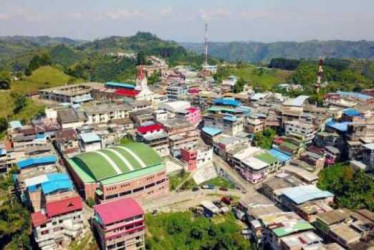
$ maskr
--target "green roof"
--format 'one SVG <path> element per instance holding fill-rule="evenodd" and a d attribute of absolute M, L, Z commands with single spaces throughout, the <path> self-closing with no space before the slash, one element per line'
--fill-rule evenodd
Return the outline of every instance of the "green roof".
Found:
<path fill-rule="evenodd" d="M 88 152 L 75 156 L 69 160 L 71 166 L 84 182 L 91 182 L 104 180 L 118 176 L 129 174 L 136 171 L 137 175 L 147 172 L 145 171 L 137 171 L 142 170 L 155 166 L 163 166 L 161 157 L 150 147 L 142 143 L 128 143 L 130 144 L 120 145 L 96 151 Z"/>
<path fill-rule="evenodd" d="M 259 154 L 254 157 L 260 160 L 265 162 L 270 165 L 271 164 L 277 163 L 278 161 L 278 159 L 269 153 L 266 152 Z"/>
<path fill-rule="evenodd" d="M 286 141 L 287 142 L 284 142 L 280 145 L 286 147 L 292 150 L 296 150 L 298 147 L 295 145 L 291 143 Z"/>
<path fill-rule="evenodd" d="M 293 234 L 293 233 L 307 230 L 311 230 L 315 228 L 310 224 L 307 221 L 301 220 L 294 224 L 295 225 L 284 227 L 280 227 L 272 230 L 278 237 L 282 237 L 288 235 Z"/>

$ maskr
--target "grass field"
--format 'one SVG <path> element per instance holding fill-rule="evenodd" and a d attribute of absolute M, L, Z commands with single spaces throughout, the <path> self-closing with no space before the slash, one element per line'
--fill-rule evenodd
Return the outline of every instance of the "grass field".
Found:
<path fill-rule="evenodd" d="M 287 71 L 276 69 L 263 68 L 259 68 L 253 65 L 246 64 L 239 68 L 234 67 L 230 68 L 230 73 L 249 82 L 251 86 L 265 90 L 270 90 L 274 88 L 278 84 L 287 82 L 292 73 L 291 71 Z"/>
<path fill-rule="evenodd" d="M 13 114 L 14 102 L 14 97 L 12 97 L 11 93 L 16 93 L 20 95 L 24 95 L 37 92 L 39 89 L 57 86 L 60 86 L 67 83 L 69 81 L 70 77 L 59 70 L 50 66 L 43 66 L 34 71 L 31 76 L 26 77 L 21 80 L 12 82 L 11 86 L 11 90 L 1 91 L 0 94 L 0 117 L 7 117 L 11 120 L 12 119 L 17 119 L 21 120 L 28 121 L 36 114 L 43 110 L 44 107 L 35 103 L 32 99 L 28 98 L 27 100 L 26 107 L 17 114 Z"/>
<path fill-rule="evenodd" d="M 235 188 L 235 185 L 232 183 L 220 177 L 216 177 L 218 178 L 215 178 L 206 182 L 202 183 L 201 185 L 209 184 L 213 184 L 216 187 L 224 187 L 232 189 Z"/>
<path fill-rule="evenodd" d="M 155 216 L 148 214 L 146 216 L 147 231 L 146 238 L 147 249 L 163 250 L 166 249 L 176 249 L 180 250 L 199 249 L 250 249 L 250 243 L 241 236 L 242 227 L 236 221 L 232 213 L 225 215 L 220 215 L 211 220 L 204 217 L 196 217 L 190 212 L 178 212 L 176 213 L 162 213 Z"/>
<path fill-rule="evenodd" d="M 182 173 L 172 176 L 169 177 L 169 181 L 170 189 L 173 190 L 181 183 L 189 177 L 190 173 L 188 172 L 182 172 Z"/>

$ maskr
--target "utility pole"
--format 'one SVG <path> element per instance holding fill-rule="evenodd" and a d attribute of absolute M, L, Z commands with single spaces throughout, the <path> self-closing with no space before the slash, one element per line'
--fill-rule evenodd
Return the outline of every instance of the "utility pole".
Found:
<path fill-rule="evenodd" d="M 323 74 L 323 59 L 324 58 L 320 57 L 319 64 L 319 68 L 317 76 L 316 91 L 317 94 L 319 94 L 322 82 Z"/>

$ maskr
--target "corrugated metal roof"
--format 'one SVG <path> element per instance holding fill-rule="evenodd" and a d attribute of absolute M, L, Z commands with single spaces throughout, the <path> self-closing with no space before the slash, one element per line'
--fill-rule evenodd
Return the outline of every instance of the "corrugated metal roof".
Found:
<path fill-rule="evenodd" d="M 20 128 L 24 127 L 23 126 L 20 121 L 16 120 L 18 121 L 12 121 L 9 123 L 12 129 Z"/>
<path fill-rule="evenodd" d="M 222 132 L 222 130 L 217 128 L 209 127 L 204 127 L 203 126 L 202 131 L 205 133 L 211 136 L 214 136 Z"/>
<path fill-rule="evenodd" d="M 341 91 L 337 91 L 337 95 L 338 94 L 341 96 L 350 97 L 358 99 L 365 101 L 372 99 L 374 97 L 367 95 L 363 94 L 354 92 L 347 92 Z"/>
<path fill-rule="evenodd" d="M 124 88 L 135 89 L 135 85 L 128 83 L 112 82 L 107 82 L 105 85 L 105 87 L 119 87 Z"/>
<path fill-rule="evenodd" d="M 51 156 L 47 156 L 36 158 L 29 158 L 24 160 L 18 161 L 19 162 L 17 164 L 20 169 L 30 167 L 34 165 L 51 164 L 56 163 L 57 161 L 57 157 L 53 155 L 49 155 Z"/>
<path fill-rule="evenodd" d="M 237 107 L 241 105 L 241 103 L 240 102 L 234 99 L 230 98 L 218 98 L 213 101 L 215 105 L 217 105 L 232 106 Z"/>
<path fill-rule="evenodd" d="M 302 186 L 287 188 L 283 190 L 282 191 L 283 196 L 284 195 L 295 203 L 297 204 L 301 204 L 305 202 L 318 199 L 322 199 L 335 196 L 331 193 L 332 192 L 322 190 L 313 185 L 305 185 L 307 186 Z"/>
<path fill-rule="evenodd" d="M 310 97 L 305 95 L 301 95 L 297 97 L 286 101 L 285 100 L 284 105 L 289 106 L 296 106 L 300 107 L 304 105 L 304 102 Z"/>
<path fill-rule="evenodd" d="M 100 218 L 101 222 L 105 225 L 131 218 L 144 214 L 144 213 L 141 207 L 134 199 L 130 198 L 125 198 L 111 202 L 109 202 L 102 204 L 94 206 L 95 213 L 97 213 Z"/>
<path fill-rule="evenodd" d="M 88 143 L 101 141 L 101 139 L 96 133 L 92 133 L 93 132 L 89 133 L 84 133 L 80 134 L 80 136 L 84 143 Z"/>

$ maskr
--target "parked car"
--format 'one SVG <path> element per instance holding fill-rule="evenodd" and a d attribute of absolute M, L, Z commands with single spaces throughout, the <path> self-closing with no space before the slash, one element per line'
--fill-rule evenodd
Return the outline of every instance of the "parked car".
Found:
<path fill-rule="evenodd" d="M 198 191 L 199 189 L 199 187 L 193 187 L 192 190 L 194 192 Z"/>
<path fill-rule="evenodd" d="M 219 190 L 222 191 L 227 191 L 229 190 L 225 187 L 220 187 Z"/>
<path fill-rule="evenodd" d="M 214 185 L 212 184 L 206 184 L 201 187 L 204 189 L 214 189 Z"/>
<path fill-rule="evenodd" d="M 221 200 L 222 202 L 228 205 L 231 205 L 231 201 L 230 197 L 222 197 Z"/>

